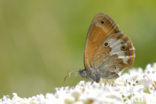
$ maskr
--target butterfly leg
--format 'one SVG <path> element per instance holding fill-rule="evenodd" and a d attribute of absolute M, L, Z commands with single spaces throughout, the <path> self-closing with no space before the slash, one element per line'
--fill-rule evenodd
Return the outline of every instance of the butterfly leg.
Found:
<path fill-rule="evenodd" d="M 98 83 L 100 80 L 100 75 L 98 74 L 89 74 L 89 80 L 94 81 L 96 81 Z"/>
<path fill-rule="evenodd" d="M 90 78 L 89 79 L 91 83 L 91 86 L 94 82 L 94 80 Z"/>

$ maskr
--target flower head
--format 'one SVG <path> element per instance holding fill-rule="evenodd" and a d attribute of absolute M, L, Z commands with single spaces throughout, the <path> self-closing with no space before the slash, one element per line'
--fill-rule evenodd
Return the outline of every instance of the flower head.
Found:
<path fill-rule="evenodd" d="M 152 65 L 147 65 L 146 69 L 144 71 L 140 68 L 136 69 L 132 69 L 128 72 L 122 75 L 112 83 L 104 82 L 97 83 L 95 82 L 89 82 L 81 81 L 75 86 L 71 88 L 70 87 L 66 87 L 56 88 L 56 92 L 54 93 L 48 93 L 45 95 L 40 94 L 29 98 L 23 98 L 19 97 L 16 93 L 13 93 L 13 97 L 9 99 L 9 96 L 4 96 L 4 97 L 0 99 L 0 104 L 122 104 L 143 103 L 156 104 L 156 98 L 155 100 L 156 92 L 156 64 Z"/>

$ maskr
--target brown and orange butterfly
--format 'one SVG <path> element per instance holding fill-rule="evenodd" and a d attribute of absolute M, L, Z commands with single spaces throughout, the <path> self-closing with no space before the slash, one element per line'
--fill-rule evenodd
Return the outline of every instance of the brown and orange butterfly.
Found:
<path fill-rule="evenodd" d="M 122 70 L 131 65 L 134 61 L 135 56 L 134 49 L 133 45 L 129 38 L 124 34 L 120 32 L 119 28 L 116 24 L 108 15 L 102 14 L 97 14 L 94 18 L 92 22 L 88 31 L 86 42 L 84 58 L 84 69 L 78 71 L 81 76 L 85 78 L 87 78 L 94 81 L 99 82 L 101 78 L 108 79 L 114 79 L 120 76 L 117 74 Z"/>

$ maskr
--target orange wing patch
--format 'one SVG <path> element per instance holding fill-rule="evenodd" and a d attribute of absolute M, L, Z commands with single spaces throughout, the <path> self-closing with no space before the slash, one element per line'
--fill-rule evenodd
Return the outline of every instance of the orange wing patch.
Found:
<path fill-rule="evenodd" d="M 88 70 L 90 61 L 93 57 L 96 51 L 100 45 L 101 44 L 108 38 L 111 34 L 120 32 L 118 27 L 114 21 L 108 16 L 104 14 L 97 14 L 94 18 L 88 32 L 87 37 L 85 50 L 84 61 L 84 65 L 86 70 Z"/>

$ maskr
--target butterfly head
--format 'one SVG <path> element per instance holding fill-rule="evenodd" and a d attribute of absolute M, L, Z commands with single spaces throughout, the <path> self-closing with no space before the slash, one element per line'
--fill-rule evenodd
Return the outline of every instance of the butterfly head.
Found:
<path fill-rule="evenodd" d="M 88 74 L 87 74 L 86 70 L 82 69 L 84 70 L 79 70 L 79 75 L 80 73 L 81 77 L 86 78 L 88 78 Z"/>

